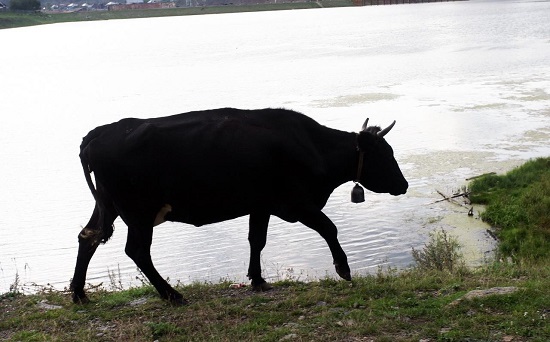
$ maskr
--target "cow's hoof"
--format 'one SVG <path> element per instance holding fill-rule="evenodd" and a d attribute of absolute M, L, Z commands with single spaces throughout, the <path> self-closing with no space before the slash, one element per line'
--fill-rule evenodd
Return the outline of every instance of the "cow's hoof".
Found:
<path fill-rule="evenodd" d="M 254 284 L 254 282 L 252 282 L 252 289 L 257 292 L 263 292 L 268 291 L 273 289 L 273 287 L 268 283 L 264 281 L 258 284 Z"/>
<path fill-rule="evenodd" d="M 72 298 L 74 304 L 88 304 L 90 301 L 86 295 L 84 294 L 78 295 L 75 293 Z"/>
<path fill-rule="evenodd" d="M 335 264 L 335 268 L 338 275 L 342 278 L 348 281 L 351 281 L 351 271 L 347 263 L 343 265 Z"/>
<path fill-rule="evenodd" d="M 186 299 L 182 298 L 174 298 L 169 300 L 170 304 L 176 306 L 183 306 L 188 304 L 189 303 Z"/>
<path fill-rule="evenodd" d="M 171 305 L 178 306 L 188 305 L 186 304 L 190 303 L 185 299 L 183 297 L 180 293 L 177 292 L 169 294 L 168 298 L 167 298 Z"/>

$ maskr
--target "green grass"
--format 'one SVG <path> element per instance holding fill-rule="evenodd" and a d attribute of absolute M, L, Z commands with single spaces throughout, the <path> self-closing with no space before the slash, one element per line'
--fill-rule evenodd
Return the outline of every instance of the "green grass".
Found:
<path fill-rule="evenodd" d="M 429 240 L 425 245 L 423 249 L 419 250 L 412 248 L 412 255 L 417 268 L 425 270 L 433 270 L 453 272 L 460 272 L 465 266 L 462 253 L 460 251 L 460 246 L 456 237 L 452 236 L 442 229 L 431 232 Z"/>
<path fill-rule="evenodd" d="M 211 14 L 263 11 L 286 10 L 320 8 L 318 2 L 296 2 L 294 3 L 287 3 L 265 4 L 234 6 L 216 6 L 185 8 L 138 10 L 112 11 L 96 11 L 65 13 L 25 13 L 4 11 L 0 13 L 0 29 L 67 22 L 124 19 L 190 15 Z M 353 6 L 352 0 L 325 0 L 321 2 L 323 7 L 338 7 Z"/>
<path fill-rule="evenodd" d="M 547 341 L 550 337 L 550 291 L 550 269 L 501 264 L 495 267 L 468 273 L 452 274 L 448 272 L 412 270 L 401 272 L 380 272 L 376 275 L 357 277 L 352 283 L 328 279 L 307 283 L 287 281 L 275 284 L 274 290 L 258 294 L 247 288 L 229 289 L 229 283 L 214 284 L 196 284 L 178 288 L 190 301 L 189 305 L 180 307 L 172 306 L 160 299 L 152 287 L 113 292 L 100 290 L 90 294 L 91 303 L 83 306 L 71 304 L 69 294 L 58 292 L 46 292 L 34 295 L 5 298 L 0 301 L 0 339 L 12 341 L 81 341 L 121 341 L 234 341 L 239 340 L 278 341 L 286 337 L 294 341 L 360 341 L 365 340 L 386 341 L 417 341 L 421 339 L 448 341 L 502 341 L 505 336 L 513 337 L 515 341 Z M 470 290 L 494 286 L 515 286 L 521 288 L 517 293 L 454 302 Z M 58 305 L 59 309 L 45 310 L 39 306 L 40 301 Z M 132 305 L 133 300 L 146 298 L 146 302 L 139 305 Z"/>
<path fill-rule="evenodd" d="M 470 184 L 471 198 L 474 203 L 486 204 L 486 209 L 481 218 L 497 228 L 497 235 L 500 239 L 499 248 L 503 255 L 512 257 L 517 260 L 528 261 L 547 260 L 550 249 L 550 158 L 540 158 L 528 162 L 504 175 L 492 175 L 477 179 Z"/>

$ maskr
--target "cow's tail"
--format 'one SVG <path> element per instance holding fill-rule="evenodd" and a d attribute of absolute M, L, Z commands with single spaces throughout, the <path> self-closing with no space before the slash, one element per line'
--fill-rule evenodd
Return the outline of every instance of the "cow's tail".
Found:
<path fill-rule="evenodd" d="M 92 193 L 97 203 L 99 200 L 99 196 L 96 188 L 91 178 L 91 174 L 92 170 L 89 161 L 89 148 L 90 142 L 98 136 L 97 128 L 89 133 L 86 137 L 84 137 L 82 142 L 80 146 L 80 153 L 79 155 L 83 169 L 86 181 L 90 190 Z"/>
<path fill-rule="evenodd" d="M 93 169 L 90 163 L 89 156 L 90 158 L 90 144 L 100 133 L 98 128 L 93 130 L 84 138 L 80 147 L 80 154 L 79 154 L 84 173 L 85 178 L 89 188 L 96 202 L 96 207 L 98 218 L 96 222 L 97 226 L 92 228 L 97 231 L 98 236 L 97 237 L 101 243 L 106 243 L 112 235 L 114 231 L 113 221 L 116 216 L 112 203 L 101 194 L 93 183 L 91 175 Z M 110 211 L 106 206 L 108 203 Z"/>

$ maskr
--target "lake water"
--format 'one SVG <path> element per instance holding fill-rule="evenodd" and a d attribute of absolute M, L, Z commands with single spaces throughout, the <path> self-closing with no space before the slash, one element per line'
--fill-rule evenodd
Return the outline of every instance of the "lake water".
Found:
<path fill-rule="evenodd" d="M 301 111 L 329 127 L 356 132 L 367 116 L 373 124 L 386 125 L 395 119 L 398 123 L 387 137 L 411 186 L 407 195 L 397 197 L 367 193 L 365 204 L 350 204 L 351 182 L 336 189 L 324 211 L 339 228 L 339 238 L 354 272 L 363 274 L 384 267 L 406 267 L 412 262 L 411 247 L 420 248 L 433 229 L 445 228 L 460 236 L 467 256 L 475 265 L 493 245 L 480 221 L 465 215 L 468 209 L 446 203 L 431 204 L 440 198 L 435 189 L 450 193 L 466 183 L 465 178 L 488 172 L 504 172 L 530 158 L 550 155 L 550 1 L 472 1 L 460 2 L 232 14 L 58 24 L 0 31 L 0 293 L 7 291 L 18 273 L 27 290 L 32 282 L 63 289 L 72 277 L 77 249 L 77 235 L 90 216 L 94 204 L 84 179 L 78 157 L 80 139 L 93 127 L 128 117 L 153 117 L 200 109 L 230 106 L 245 108 L 284 107 Z M 153 259 L 163 277 L 180 282 L 229 280 L 245 281 L 248 264 L 247 217 L 201 228 L 168 222 L 156 228 L 153 243 Z M 322 238 L 305 227 L 272 219 L 262 260 L 267 279 L 291 277 L 303 280 L 335 275 L 329 250 Z M 126 285 L 138 283 L 136 267 L 124 253 L 126 226 L 118 219 L 113 240 L 99 248 L 89 268 L 88 282 L 109 284 L 109 273 L 113 273 Z"/>

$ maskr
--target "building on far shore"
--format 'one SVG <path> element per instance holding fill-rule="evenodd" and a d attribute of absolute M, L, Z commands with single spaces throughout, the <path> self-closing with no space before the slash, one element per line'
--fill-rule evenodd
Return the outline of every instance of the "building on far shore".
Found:
<path fill-rule="evenodd" d="M 176 8 L 176 2 L 157 2 L 149 3 L 137 2 L 135 3 L 120 4 L 108 5 L 107 8 L 110 11 L 129 10 L 144 9 L 159 9 Z M 134 1 L 132 0 L 126 0 L 129 1 Z"/>

